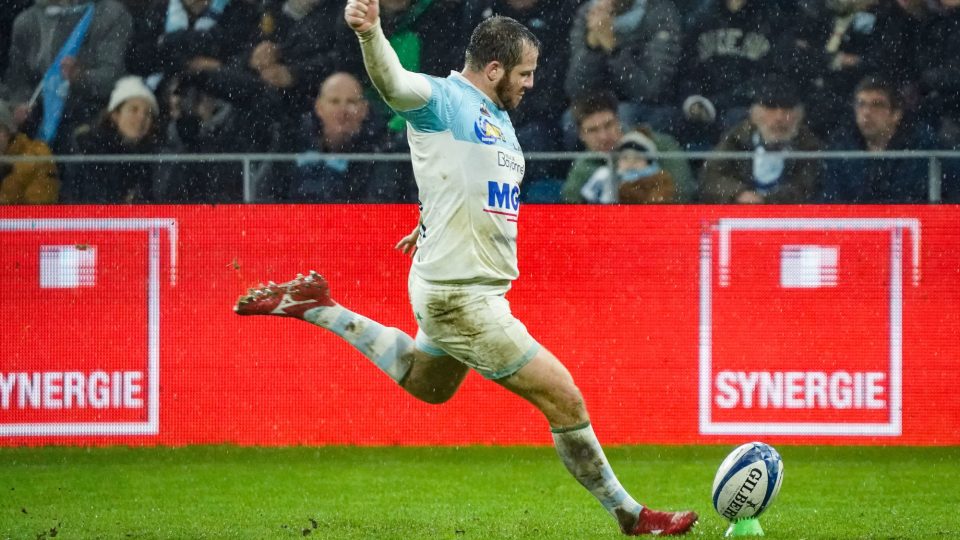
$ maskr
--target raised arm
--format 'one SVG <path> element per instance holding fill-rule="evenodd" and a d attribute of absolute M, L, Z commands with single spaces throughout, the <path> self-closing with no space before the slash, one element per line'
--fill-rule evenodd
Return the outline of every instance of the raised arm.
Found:
<path fill-rule="evenodd" d="M 396 111 L 407 111 L 420 108 L 427 103 L 431 95 L 431 86 L 423 75 L 405 70 L 402 66 L 396 53 L 391 47 L 380 26 L 379 9 L 379 0 L 348 0 L 345 9 L 344 16 L 347 23 L 355 32 L 359 39 L 366 69 L 374 85 L 387 104 Z"/>

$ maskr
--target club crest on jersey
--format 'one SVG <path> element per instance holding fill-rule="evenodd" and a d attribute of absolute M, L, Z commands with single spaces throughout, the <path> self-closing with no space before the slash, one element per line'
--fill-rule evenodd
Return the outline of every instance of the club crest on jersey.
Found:
<path fill-rule="evenodd" d="M 474 123 L 475 132 L 481 142 L 485 144 L 494 144 L 498 141 L 505 141 L 503 130 L 482 116 Z"/>

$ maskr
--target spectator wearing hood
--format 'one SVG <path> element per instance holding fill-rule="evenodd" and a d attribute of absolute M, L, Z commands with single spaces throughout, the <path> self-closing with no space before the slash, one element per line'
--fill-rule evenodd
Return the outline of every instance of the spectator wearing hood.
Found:
<path fill-rule="evenodd" d="M 152 91 L 137 76 L 128 76 L 117 80 L 107 105 L 96 124 L 78 127 L 74 136 L 74 154 L 86 155 L 153 154 L 158 151 L 157 128 L 158 103 Z M 68 202 L 91 203 L 141 203 L 154 201 L 153 181 L 155 176 L 155 166 L 153 162 L 80 162 L 68 164 L 65 176 L 69 198 Z"/>
<path fill-rule="evenodd" d="M 722 152 L 753 152 L 753 159 L 711 159 L 706 162 L 701 173 L 701 201 L 708 203 L 803 203 L 812 201 L 819 191 L 822 164 L 818 160 L 785 158 L 774 153 L 786 151 L 817 151 L 822 149 L 821 143 L 804 122 L 805 109 L 798 95 L 790 84 L 783 79 L 771 78 L 763 83 L 757 90 L 747 118 L 735 126 L 724 135 L 714 150 Z"/>
<path fill-rule="evenodd" d="M 60 153 L 68 148 L 72 132 L 77 126 L 90 120 L 108 99 L 114 82 L 124 73 L 124 57 L 132 30 L 132 18 L 124 6 L 116 0 L 94 0 L 93 15 L 77 56 L 64 57 L 58 69 L 70 84 L 59 129 L 50 144 L 54 152 Z M 39 116 L 41 107 L 35 106 L 31 109 L 31 97 L 71 33 L 84 16 L 89 2 L 82 0 L 36 0 L 35 4 L 15 18 L 5 80 L 14 109 L 15 122 L 22 126 L 28 117 Z"/>
<path fill-rule="evenodd" d="M 29 161 L 31 162 L 0 163 L 0 204 L 49 204 L 57 202 L 60 188 L 57 169 L 53 161 Z M 27 135 L 18 132 L 11 108 L 5 101 L 0 101 L 0 155 L 11 156 L 50 156 L 50 148 L 42 142 L 30 139 Z"/>

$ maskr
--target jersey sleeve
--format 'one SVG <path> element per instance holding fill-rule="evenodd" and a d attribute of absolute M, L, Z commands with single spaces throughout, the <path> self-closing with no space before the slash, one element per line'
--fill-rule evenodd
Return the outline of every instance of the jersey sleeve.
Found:
<path fill-rule="evenodd" d="M 463 99 L 463 92 L 448 80 L 424 75 L 431 87 L 431 94 L 427 103 L 423 106 L 416 109 L 398 112 L 415 130 L 420 132 L 435 133 L 450 130 Z"/>

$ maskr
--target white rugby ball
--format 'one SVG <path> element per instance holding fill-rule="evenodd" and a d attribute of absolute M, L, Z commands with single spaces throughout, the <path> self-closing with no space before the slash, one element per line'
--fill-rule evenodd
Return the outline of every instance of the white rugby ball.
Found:
<path fill-rule="evenodd" d="M 783 476 L 783 463 L 780 455 L 773 447 L 761 442 L 752 442 L 740 446 L 731 452 L 722 462 L 713 481 L 712 498 L 713 506 L 721 516 L 731 521 L 746 518 L 757 518 L 775 499 L 780 489 Z"/>

